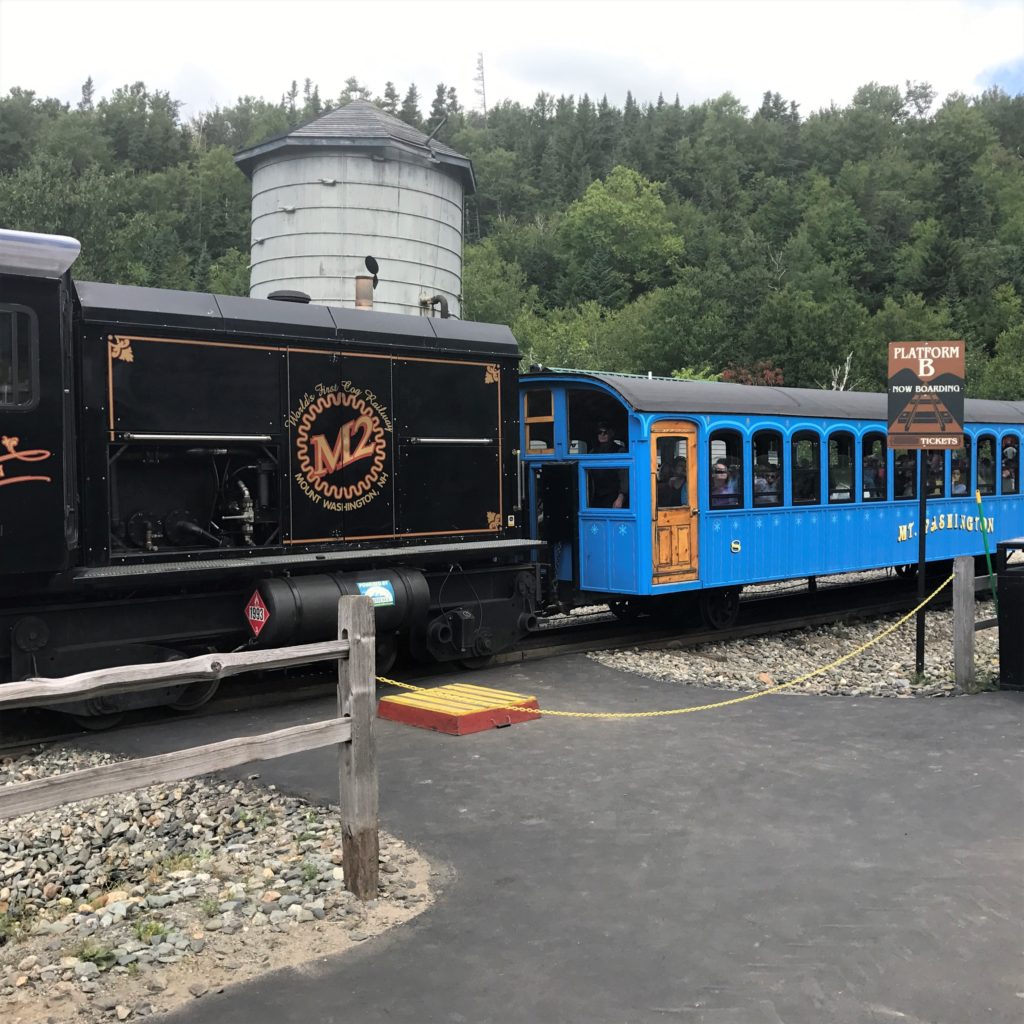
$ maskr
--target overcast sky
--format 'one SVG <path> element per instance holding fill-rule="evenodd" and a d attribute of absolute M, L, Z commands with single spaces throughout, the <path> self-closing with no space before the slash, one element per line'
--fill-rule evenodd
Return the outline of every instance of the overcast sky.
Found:
<path fill-rule="evenodd" d="M 529 104 L 539 91 L 601 97 L 620 107 L 629 88 L 641 103 L 678 94 L 685 105 L 730 91 L 755 109 L 765 90 L 778 91 L 807 113 L 832 102 L 847 105 L 858 85 L 871 81 L 901 85 L 907 80 L 931 82 L 941 96 L 959 90 L 972 95 L 996 83 L 1012 94 L 1024 92 L 1024 0 L 666 0 L 662 2 L 582 0 L 465 0 L 461 2 L 216 0 L 0 0 L 0 95 L 15 86 L 76 103 L 84 80 L 92 75 L 98 98 L 137 79 L 182 101 L 185 119 L 248 94 L 277 101 L 293 79 L 311 78 L 325 100 L 336 98 L 352 74 L 379 96 L 390 78 L 402 94 L 414 81 L 426 113 L 439 81 L 454 87 L 466 108 L 478 105 L 474 81 L 478 53 L 483 52 L 488 105 L 507 98 Z"/>

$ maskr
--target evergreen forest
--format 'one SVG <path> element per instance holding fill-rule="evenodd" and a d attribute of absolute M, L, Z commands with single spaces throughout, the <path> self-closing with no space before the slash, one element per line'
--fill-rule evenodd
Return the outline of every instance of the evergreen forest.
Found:
<path fill-rule="evenodd" d="M 81 279 L 242 294 L 247 293 L 250 185 L 233 161 L 234 152 L 298 126 L 353 98 L 364 98 L 471 157 L 479 190 L 467 200 L 463 316 L 511 325 L 529 361 L 573 367 L 827 388 L 884 389 L 887 341 L 966 339 L 969 395 L 1024 399 L 1024 97 L 993 89 L 976 96 L 952 95 L 940 103 L 928 84 L 862 85 L 847 105 L 807 112 L 773 91 L 752 111 L 728 93 L 700 104 L 624 102 L 540 93 L 532 105 L 503 101 L 485 110 L 465 110 L 454 89 L 439 83 L 430 101 L 411 84 L 403 94 L 389 81 L 380 97 L 351 77 L 340 95 L 325 102 L 314 83 L 295 84 L 276 102 L 250 96 L 187 120 L 175 98 L 137 82 L 98 99 L 90 79 L 74 105 L 16 88 L 0 100 L 0 226 L 73 235 L 84 246 L 75 273 Z"/>

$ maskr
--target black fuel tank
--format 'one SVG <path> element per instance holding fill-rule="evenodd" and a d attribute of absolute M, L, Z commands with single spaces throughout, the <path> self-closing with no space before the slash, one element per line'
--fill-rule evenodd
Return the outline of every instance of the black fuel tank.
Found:
<path fill-rule="evenodd" d="M 259 646 L 270 647 L 327 640 L 337 636 L 337 610 L 339 598 L 345 595 L 370 596 L 374 603 L 377 634 L 402 630 L 424 623 L 429 605 L 429 587 L 422 573 L 414 569 L 392 568 L 378 571 L 343 572 L 310 576 L 266 579 L 257 584 L 257 590 L 266 608 L 265 619 L 257 640 Z"/>

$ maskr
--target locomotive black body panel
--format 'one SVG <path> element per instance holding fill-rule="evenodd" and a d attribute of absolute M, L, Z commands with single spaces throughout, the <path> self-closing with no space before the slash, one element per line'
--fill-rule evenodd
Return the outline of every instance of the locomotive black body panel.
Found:
<path fill-rule="evenodd" d="M 477 657 L 514 641 L 530 624 L 538 599 L 538 570 L 520 526 L 517 457 L 517 344 L 506 327 L 302 304 L 72 281 L 67 268 L 32 276 L 11 254 L 15 232 L 0 231 L 0 502 L 0 680 L 35 674 L 55 675 L 103 664 L 103 649 L 225 649 L 258 640 L 260 584 L 309 576 L 328 581 L 287 590 L 314 600 L 395 579 L 419 596 L 397 618 L 382 607 L 378 619 L 396 626 L 416 654 L 432 658 Z M 275 642 L 309 632 L 274 621 Z M 321 608 L 305 622 L 332 620 Z M 452 614 L 463 611 L 460 629 L 451 630 Z M 386 603 L 386 585 L 369 591 Z"/>
<path fill-rule="evenodd" d="M 49 573 L 67 568 L 78 535 L 74 485 L 75 464 L 72 428 L 72 391 L 70 354 L 61 343 L 71 319 L 68 279 L 29 278 L 18 280 L 16 288 L 0 290 L 0 455 L 0 571 L 4 574 Z"/>

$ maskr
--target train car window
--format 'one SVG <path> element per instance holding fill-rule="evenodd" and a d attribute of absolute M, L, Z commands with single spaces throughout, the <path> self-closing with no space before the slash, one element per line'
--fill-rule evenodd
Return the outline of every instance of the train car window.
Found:
<path fill-rule="evenodd" d="M 0 305 L 0 408 L 20 410 L 32 409 L 38 401 L 38 331 L 35 313 L 25 307 L 13 305 Z"/>
<path fill-rule="evenodd" d="M 775 431 L 760 431 L 754 435 L 752 443 L 753 475 L 753 503 L 755 507 L 778 506 L 783 503 L 783 443 L 781 434 Z"/>
<path fill-rule="evenodd" d="M 864 501 L 872 501 L 885 500 L 887 495 L 886 476 L 886 437 L 879 433 L 866 434 L 862 441 L 862 495 Z"/>
<path fill-rule="evenodd" d="M 526 450 L 528 454 L 551 454 L 554 450 L 554 429 L 553 398 L 551 390 L 532 390 L 525 393 L 525 414 L 524 418 L 526 438 Z"/>
<path fill-rule="evenodd" d="M 736 431 L 718 431 L 711 436 L 709 448 L 710 454 L 710 508 L 734 508 L 741 507 L 743 503 L 743 444 L 741 436 Z"/>
<path fill-rule="evenodd" d="M 1007 434 L 1002 438 L 1001 447 L 1001 493 L 1005 495 L 1019 493 L 1020 482 L 1019 477 L 1020 455 L 1020 438 Z"/>
<path fill-rule="evenodd" d="M 657 508 L 677 508 L 688 504 L 688 488 L 689 468 L 688 438 L 666 436 L 657 438 Z"/>
<path fill-rule="evenodd" d="M 925 467 L 925 475 L 926 497 L 931 498 L 945 497 L 945 453 L 939 452 L 930 452 L 925 455 L 926 460 Z"/>
<path fill-rule="evenodd" d="M 603 508 L 626 509 L 630 508 L 629 481 L 628 469 L 624 467 L 610 467 L 608 468 L 587 468 L 586 473 L 586 500 L 588 508 Z"/>
<path fill-rule="evenodd" d="M 820 485 L 820 438 L 816 433 L 809 431 L 801 431 L 794 435 L 792 442 L 793 505 L 819 504 L 821 500 Z"/>
<path fill-rule="evenodd" d="M 618 401 L 605 393 L 593 390 L 579 389 L 568 392 L 568 403 L 569 454 L 599 454 L 621 450 L 625 452 L 628 440 L 628 421 L 626 411 Z M 598 430 L 602 425 L 608 429 L 608 437 L 598 440 Z"/>
<path fill-rule="evenodd" d="M 979 436 L 977 444 L 977 490 L 983 495 L 994 495 L 996 491 L 996 451 L 995 438 L 991 435 L 985 434 Z"/>
<path fill-rule="evenodd" d="M 553 398 L 550 390 L 531 390 L 526 392 L 525 398 L 526 404 L 526 418 L 533 419 L 551 418 L 553 414 Z"/>
<path fill-rule="evenodd" d="M 855 492 L 854 465 L 854 455 L 855 447 L 853 434 L 846 432 L 840 432 L 830 435 L 828 441 L 828 499 L 830 503 L 840 503 L 853 501 Z"/>
<path fill-rule="evenodd" d="M 894 449 L 893 456 L 893 479 L 894 487 L 893 496 L 897 500 L 917 498 L 917 483 L 918 475 L 916 454 L 914 450 L 908 449 Z"/>
<path fill-rule="evenodd" d="M 951 497 L 971 497 L 971 470 L 972 440 L 971 435 L 964 433 L 964 447 L 950 450 L 951 466 L 950 491 Z"/>

